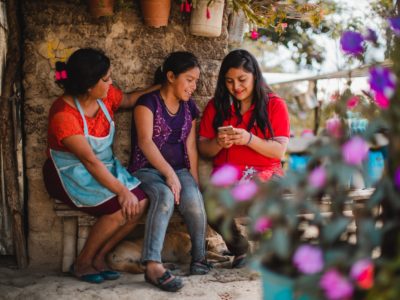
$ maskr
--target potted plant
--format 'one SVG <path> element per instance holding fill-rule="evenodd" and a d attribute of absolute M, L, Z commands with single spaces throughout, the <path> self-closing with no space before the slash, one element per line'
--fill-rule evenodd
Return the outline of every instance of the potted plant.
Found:
<path fill-rule="evenodd" d="M 114 4 L 114 0 L 89 0 L 87 1 L 88 5 L 90 14 L 94 17 L 97 18 L 104 16 L 109 16 L 113 15 Z"/>
<path fill-rule="evenodd" d="M 250 237 L 258 242 L 257 250 L 251 255 L 251 262 L 260 268 L 264 281 L 264 299 L 365 299 L 369 291 L 378 294 L 374 286 L 376 268 L 380 266 L 380 258 L 373 257 L 373 251 L 380 248 L 385 252 L 385 241 L 398 250 L 396 241 L 399 237 L 400 227 L 398 220 L 400 208 L 400 166 L 390 166 L 397 171 L 391 173 L 387 172 L 377 184 L 373 193 L 363 202 L 356 201 L 354 192 L 348 190 L 353 174 L 359 174 L 367 178 L 365 166 L 367 162 L 369 144 L 375 143 L 376 132 L 397 131 L 398 123 L 393 115 L 399 113 L 399 104 L 393 96 L 396 89 L 396 81 L 393 72 L 388 68 L 380 66 L 372 66 L 369 72 L 370 91 L 365 98 L 371 110 L 380 109 L 380 116 L 370 122 L 365 131 L 351 134 L 346 117 L 346 111 L 357 105 L 349 90 L 345 91 L 333 105 L 338 118 L 326 128 L 326 136 L 316 141 L 310 148 L 311 157 L 305 174 L 288 172 L 283 178 L 277 178 L 268 182 L 263 182 L 256 177 L 248 181 L 239 181 L 229 172 L 234 166 L 223 167 L 212 175 L 210 187 L 205 195 L 208 217 L 212 219 L 224 218 L 225 237 L 229 238 L 229 225 L 235 216 L 245 213 L 249 220 L 248 231 Z M 342 51 L 353 58 L 362 57 L 367 42 L 373 44 L 377 40 L 369 30 L 365 36 L 357 32 L 348 31 L 343 34 L 341 40 Z M 396 266 L 396 272 L 400 270 L 397 251 L 392 261 Z M 398 16 L 395 23 L 400 35 L 400 20 Z M 392 240 L 387 241 L 387 232 L 392 232 Z M 400 57 L 397 57 L 397 71 L 400 70 Z M 396 274 L 392 269 L 382 274 Z M 384 213 L 380 215 L 381 204 Z M 385 280 L 382 287 L 390 281 Z"/>
<path fill-rule="evenodd" d="M 144 21 L 147 26 L 158 28 L 163 26 L 167 26 L 171 8 L 171 0 L 141 0 L 140 3 Z"/>

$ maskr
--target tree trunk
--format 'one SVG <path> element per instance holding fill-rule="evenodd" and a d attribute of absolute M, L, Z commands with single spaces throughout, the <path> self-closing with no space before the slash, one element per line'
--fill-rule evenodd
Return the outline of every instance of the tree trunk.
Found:
<path fill-rule="evenodd" d="M 23 199 L 19 196 L 18 173 L 16 151 L 16 139 L 13 120 L 15 103 L 12 103 L 20 96 L 16 87 L 19 87 L 21 80 L 21 22 L 19 17 L 20 11 L 20 0 L 9 0 L 6 4 L 8 27 L 8 35 L 6 64 L 0 105 L 1 139 L 5 170 L 5 182 L 7 202 L 11 212 L 13 236 L 16 257 L 19 268 L 23 268 L 27 266 L 28 259 L 27 256 L 26 239 L 24 227 L 24 210 Z"/>

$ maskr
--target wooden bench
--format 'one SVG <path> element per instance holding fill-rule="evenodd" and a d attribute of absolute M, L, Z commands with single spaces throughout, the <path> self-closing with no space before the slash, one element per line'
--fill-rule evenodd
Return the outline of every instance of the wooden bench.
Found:
<path fill-rule="evenodd" d="M 62 218 L 63 234 L 62 265 L 62 272 L 68 272 L 71 265 L 74 261 L 77 255 L 82 249 L 85 244 L 91 228 L 97 220 L 96 217 L 91 216 L 81 211 L 73 209 L 59 200 L 55 199 L 55 203 L 54 208 L 56 215 Z M 183 218 L 179 212 L 175 210 L 170 220 L 170 223 L 179 223 L 183 222 Z M 141 218 L 138 224 L 144 224 L 146 219 L 146 214 Z"/>
<path fill-rule="evenodd" d="M 54 208 L 56 215 L 62 218 L 63 229 L 62 271 L 66 273 L 78 254 L 82 249 L 86 242 L 90 229 L 96 221 L 96 218 L 80 211 L 72 209 L 68 206 L 57 200 L 55 200 Z M 348 215 L 352 216 L 354 212 L 351 210 L 350 205 L 357 204 L 356 205 L 363 205 L 364 201 L 368 199 L 373 193 L 374 189 L 365 189 L 363 190 L 354 190 L 349 192 L 349 197 L 352 203 L 349 203 L 347 208 L 344 209 L 348 211 Z M 170 223 L 182 223 L 183 219 L 179 212 L 175 210 L 171 218 Z M 330 199 L 328 197 L 324 197 L 321 209 L 325 214 L 329 214 L 328 208 Z M 145 222 L 146 215 L 144 215 L 139 222 L 139 224 L 144 224 Z M 244 225 L 248 222 L 242 218 L 241 218 Z M 286 197 L 291 198 L 290 193 Z"/>

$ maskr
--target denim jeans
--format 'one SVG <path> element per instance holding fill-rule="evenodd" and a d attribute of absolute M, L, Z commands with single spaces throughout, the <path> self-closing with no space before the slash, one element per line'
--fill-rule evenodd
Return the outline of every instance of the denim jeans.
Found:
<path fill-rule="evenodd" d="M 167 228 L 174 209 L 174 197 L 172 192 L 165 182 L 165 178 L 158 170 L 151 168 L 143 168 L 133 173 L 142 183 L 140 187 L 149 196 L 150 204 L 145 227 L 145 233 L 142 257 L 142 262 L 151 261 L 161 262 L 161 253 Z M 192 257 L 192 261 L 199 261 L 205 259 L 205 247 L 206 217 L 203 199 L 198 187 L 191 174 L 187 169 L 175 170 L 181 184 L 180 204 L 176 206 L 182 215 L 187 226 L 190 237 L 191 237 L 192 247 L 191 253 Z"/>

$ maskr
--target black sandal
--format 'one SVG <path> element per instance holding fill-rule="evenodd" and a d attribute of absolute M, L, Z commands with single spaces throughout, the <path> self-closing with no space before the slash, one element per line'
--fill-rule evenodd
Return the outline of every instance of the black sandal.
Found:
<path fill-rule="evenodd" d="M 173 277 L 173 274 L 169 271 L 171 270 L 166 270 L 162 276 L 156 279 L 156 283 L 148 277 L 146 273 L 144 274 L 145 281 L 161 289 L 162 290 L 170 292 L 175 292 L 182 288 L 183 284 L 182 279 L 176 276 Z M 170 281 L 166 282 L 166 281 L 171 278 L 172 278 Z"/>
<path fill-rule="evenodd" d="M 232 263 L 232 268 L 243 268 L 246 264 L 246 254 L 241 254 L 243 255 L 235 256 Z"/>
<path fill-rule="evenodd" d="M 190 266 L 190 274 L 193 275 L 204 275 L 210 272 L 210 271 L 213 267 L 214 266 L 205 259 L 204 260 L 195 262 L 192 262 Z"/>

